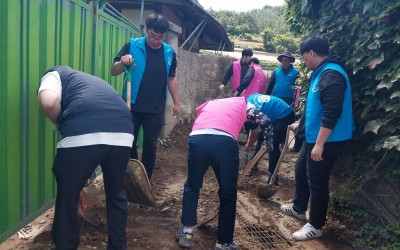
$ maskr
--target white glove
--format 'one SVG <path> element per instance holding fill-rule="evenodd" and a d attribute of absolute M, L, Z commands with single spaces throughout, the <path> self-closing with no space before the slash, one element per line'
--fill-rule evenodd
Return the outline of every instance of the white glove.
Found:
<path fill-rule="evenodd" d="M 220 86 L 219 84 L 219 88 L 221 91 L 224 90 L 225 85 L 223 84 L 221 84 Z"/>

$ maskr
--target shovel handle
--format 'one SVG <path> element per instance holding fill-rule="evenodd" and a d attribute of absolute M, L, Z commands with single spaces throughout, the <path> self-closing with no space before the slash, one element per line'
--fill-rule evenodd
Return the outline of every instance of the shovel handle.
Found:
<path fill-rule="evenodd" d="M 240 184 L 246 176 L 251 170 L 251 169 L 258 160 L 263 156 L 267 149 L 265 145 L 263 146 L 262 146 L 255 156 L 250 161 L 245 167 L 242 172 L 238 179 L 237 184 L 237 185 L 241 185 Z"/>
<path fill-rule="evenodd" d="M 288 125 L 285 139 L 285 143 L 279 159 L 276 166 L 271 178 L 270 183 L 268 184 L 273 184 L 275 181 L 276 177 L 279 172 L 279 171 L 281 164 L 282 163 L 288 149 L 289 145 L 288 141 L 290 133 L 290 128 Z"/>
<path fill-rule="evenodd" d="M 136 63 L 134 59 L 132 59 L 132 63 L 130 66 L 130 70 L 128 70 L 128 68 L 125 64 L 124 67 L 124 71 L 126 75 L 126 103 L 129 109 L 131 108 L 131 89 L 132 73 L 134 70 L 136 66 Z"/>
<path fill-rule="evenodd" d="M 126 86 L 126 103 L 129 109 L 131 108 L 131 81 L 127 81 Z"/>

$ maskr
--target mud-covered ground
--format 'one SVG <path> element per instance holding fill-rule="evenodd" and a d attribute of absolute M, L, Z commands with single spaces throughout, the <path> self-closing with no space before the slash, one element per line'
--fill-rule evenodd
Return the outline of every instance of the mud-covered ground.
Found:
<path fill-rule="evenodd" d="M 304 223 L 281 213 L 279 209 L 280 204 L 290 202 L 294 193 L 294 163 L 298 154 L 287 154 L 281 168 L 280 177 L 281 185 L 277 193 L 270 200 L 260 200 L 255 193 L 258 185 L 265 181 L 268 162 L 266 155 L 259 164 L 260 171 L 251 177 L 247 177 L 240 186 L 238 193 L 235 239 L 245 249 L 351 249 L 347 243 L 351 240 L 343 238 L 344 226 L 337 222 L 329 219 L 322 238 L 301 242 L 296 242 L 290 238 L 292 233 L 301 227 Z M 128 249 L 179 249 L 174 237 L 174 233 L 180 224 L 180 219 L 183 185 L 185 181 L 187 169 L 187 138 L 190 131 L 190 125 L 182 124 L 176 126 L 168 138 L 160 141 L 156 165 L 151 183 L 153 191 L 156 197 L 156 207 L 144 207 L 130 203 L 129 208 L 127 232 L 128 244 Z M 90 189 L 91 199 L 90 205 L 81 218 L 80 244 L 79 249 L 106 249 L 107 237 L 104 194 L 101 190 L 101 181 L 97 181 Z M 48 249 L 52 247 L 50 231 L 53 215 L 53 208 L 45 213 L 22 230 L 0 245 L 0 249 Z M 206 175 L 200 197 L 198 213 L 200 219 L 215 212 L 218 206 L 217 190 L 218 186 L 213 172 L 210 168 Z M 217 218 L 206 225 L 197 229 L 195 233 L 193 249 L 213 249 L 215 244 L 217 229 Z M 245 164 L 245 156 L 243 143 L 246 135 L 241 134 L 239 146 L 241 151 L 241 169 Z"/>

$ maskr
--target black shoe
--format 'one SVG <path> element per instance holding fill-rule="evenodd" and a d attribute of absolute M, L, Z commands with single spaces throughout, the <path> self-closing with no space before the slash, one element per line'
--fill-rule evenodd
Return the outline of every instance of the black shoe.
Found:
<path fill-rule="evenodd" d="M 253 166 L 251 170 L 248 174 L 245 175 L 247 176 L 252 176 L 257 172 L 259 171 L 257 164 Z"/>

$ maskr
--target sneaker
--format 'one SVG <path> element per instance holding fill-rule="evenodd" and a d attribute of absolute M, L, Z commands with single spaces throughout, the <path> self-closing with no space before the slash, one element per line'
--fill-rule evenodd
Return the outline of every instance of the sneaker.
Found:
<path fill-rule="evenodd" d="M 234 241 L 233 240 L 230 244 L 226 243 L 222 244 L 217 242 L 215 248 L 215 250 L 239 250 L 240 248 L 239 244 Z"/>
<path fill-rule="evenodd" d="M 307 223 L 298 231 L 292 234 L 294 239 L 299 241 L 304 240 L 308 240 L 314 238 L 321 237 L 323 233 L 322 230 L 323 229 L 317 229 L 313 227 L 310 223 Z"/>
<path fill-rule="evenodd" d="M 192 233 L 184 233 L 183 230 L 183 226 L 176 231 L 175 237 L 178 242 L 179 246 L 183 247 L 184 248 L 190 248 L 193 244 L 193 238 L 194 234 Z"/>
<path fill-rule="evenodd" d="M 293 216 L 299 219 L 300 220 L 306 220 L 306 218 L 305 213 L 301 213 L 297 212 L 293 209 L 293 202 L 292 204 L 286 205 L 281 205 L 280 209 L 281 209 L 282 212 L 288 215 Z"/>

